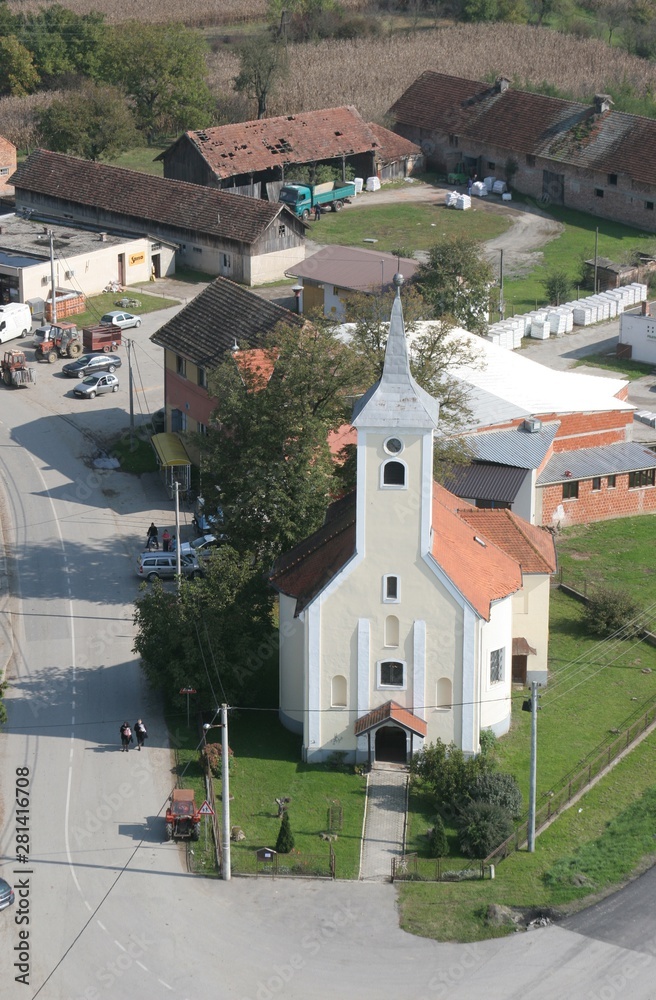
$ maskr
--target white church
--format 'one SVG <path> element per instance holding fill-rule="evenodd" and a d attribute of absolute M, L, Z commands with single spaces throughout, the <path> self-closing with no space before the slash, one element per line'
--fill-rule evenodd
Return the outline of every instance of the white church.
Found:
<path fill-rule="evenodd" d="M 403 278 L 398 274 L 382 378 L 356 404 L 352 422 L 357 432 L 357 486 L 355 492 L 331 504 L 322 527 L 275 563 L 270 581 L 280 594 L 280 719 L 286 727 L 302 735 L 303 760 L 319 762 L 339 750 L 347 760 L 405 762 L 428 740 L 452 741 L 470 755 L 479 752 L 481 730 L 490 729 L 501 737 L 510 726 L 512 683 L 546 682 L 550 577 L 557 567 L 552 534 L 505 509 L 477 509 L 433 481 L 433 439 L 439 423 L 439 404 L 411 377 L 400 293 Z"/>

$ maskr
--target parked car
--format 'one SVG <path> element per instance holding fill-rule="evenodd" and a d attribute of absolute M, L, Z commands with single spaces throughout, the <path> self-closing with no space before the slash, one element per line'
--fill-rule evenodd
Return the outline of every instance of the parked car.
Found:
<path fill-rule="evenodd" d="M 119 380 L 116 376 L 108 372 L 95 375 L 89 375 L 80 383 L 74 388 L 73 393 L 76 397 L 83 398 L 93 398 L 97 395 L 112 392 L 117 392 L 119 388 Z"/>
<path fill-rule="evenodd" d="M 199 535 L 208 535 L 212 534 L 216 537 L 225 540 L 225 536 L 221 535 L 218 529 L 224 524 L 223 511 L 219 507 L 215 513 L 207 513 L 205 510 L 205 502 L 203 497 L 198 497 L 196 501 L 195 510 L 192 520 L 195 529 Z"/>
<path fill-rule="evenodd" d="M 53 324 L 47 323 L 35 329 L 32 344 L 34 347 L 38 347 L 42 345 L 44 341 L 49 339 L 50 332 L 53 327 Z"/>
<path fill-rule="evenodd" d="M 142 322 L 141 317 L 132 314 L 124 311 L 112 311 L 101 316 L 100 325 L 111 325 L 116 326 L 122 329 L 128 329 L 133 327 L 138 328 Z"/>
<path fill-rule="evenodd" d="M 98 372 L 115 372 L 117 368 L 121 368 L 121 359 L 112 354 L 83 354 L 75 361 L 70 361 L 62 369 L 63 373 L 70 378 L 83 378 L 87 375 L 97 375 Z"/>
<path fill-rule="evenodd" d="M 210 534 L 206 534 L 189 542 L 185 542 L 180 545 L 180 550 L 182 555 L 194 555 L 199 558 L 207 559 L 216 548 L 225 543 L 226 537 L 221 535 L 217 536 Z"/>
<path fill-rule="evenodd" d="M 152 582 L 156 579 L 173 579 L 177 573 L 176 553 L 167 552 L 151 552 L 147 551 L 140 554 L 137 561 L 137 576 Z M 195 555 L 185 554 L 180 551 L 181 574 L 194 579 L 202 574 L 202 569 Z"/>
<path fill-rule="evenodd" d="M 14 891 L 10 884 L 3 878 L 0 878 L 0 910 L 1 910 L 9 906 L 13 903 L 15 898 Z"/>

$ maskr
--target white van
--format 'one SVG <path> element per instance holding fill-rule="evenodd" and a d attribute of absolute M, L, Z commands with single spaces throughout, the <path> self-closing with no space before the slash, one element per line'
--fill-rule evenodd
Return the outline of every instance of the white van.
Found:
<path fill-rule="evenodd" d="M 19 337 L 27 336 L 32 327 L 32 318 L 30 309 L 28 305 L 24 303 L 11 303 L 0 306 L 0 344 Z"/>

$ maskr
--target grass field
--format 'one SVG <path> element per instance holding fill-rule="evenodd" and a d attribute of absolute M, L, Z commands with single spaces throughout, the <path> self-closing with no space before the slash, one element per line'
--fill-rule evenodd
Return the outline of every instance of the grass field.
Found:
<path fill-rule="evenodd" d="M 148 294 L 143 294 L 139 291 L 132 291 L 128 289 L 125 293 L 117 292 L 103 294 L 87 298 L 87 308 L 84 312 L 71 317 L 71 321 L 76 323 L 79 327 L 97 324 L 102 316 L 107 312 L 122 308 L 118 304 L 118 300 L 124 297 L 135 298 L 140 302 L 139 306 L 128 307 L 128 311 L 136 315 L 140 315 L 168 308 L 178 304 L 175 300 Z M 131 328 L 125 332 L 129 336 L 135 333 L 135 328 Z"/>
<path fill-rule="evenodd" d="M 614 354 L 603 355 L 599 354 L 589 354 L 575 361 L 573 368 L 589 365 L 620 374 L 629 381 L 637 380 L 653 373 L 654 369 L 653 365 L 636 361 L 616 358 Z"/>
<path fill-rule="evenodd" d="M 656 566 L 653 559 L 655 522 L 654 514 L 628 518 L 622 518 L 590 524 L 574 526 L 563 531 L 558 544 L 559 563 L 566 581 L 583 586 L 584 580 L 596 585 L 610 581 L 615 586 L 627 589 L 641 605 L 646 606 L 656 602 Z"/>
<path fill-rule="evenodd" d="M 507 280 L 504 284 L 507 315 L 517 314 L 529 311 L 548 302 L 542 280 L 550 270 L 565 270 L 572 282 L 571 298 L 578 298 L 577 286 L 580 281 L 581 264 L 584 260 L 593 258 L 595 249 L 595 229 L 599 228 L 598 254 L 616 261 L 623 261 L 633 249 L 650 250 L 656 242 L 656 236 L 652 233 L 641 232 L 631 227 L 592 216 L 585 213 L 557 206 L 550 206 L 548 214 L 565 226 L 563 234 L 542 247 L 543 263 L 524 278 Z"/>
<path fill-rule="evenodd" d="M 359 206 L 357 201 L 340 213 L 324 213 L 319 223 L 310 223 L 309 238 L 324 243 L 333 243 L 389 252 L 401 247 L 414 251 L 428 249 L 444 236 L 461 233 L 483 241 L 494 238 L 507 230 L 510 224 L 510 219 L 481 209 L 465 213 L 448 210 L 443 206 L 424 202 L 381 205 L 377 207 L 366 203 L 366 194 Z M 365 243 L 364 239 L 376 239 L 376 244 Z"/>
<path fill-rule="evenodd" d="M 163 175 L 163 161 L 155 162 L 155 157 L 161 152 L 169 146 L 168 145 L 157 145 L 141 147 L 136 147 L 119 155 L 112 161 L 112 165 L 140 171 L 162 177 Z"/>

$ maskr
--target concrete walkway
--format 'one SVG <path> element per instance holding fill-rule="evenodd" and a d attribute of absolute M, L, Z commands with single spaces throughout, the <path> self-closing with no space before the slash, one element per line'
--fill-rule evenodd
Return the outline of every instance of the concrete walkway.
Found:
<path fill-rule="evenodd" d="M 407 801 L 408 769 L 401 765 L 373 765 L 368 778 L 365 828 L 359 879 L 374 881 L 384 881 L 390 878 L 392 857 L 402 855 Z"/>

